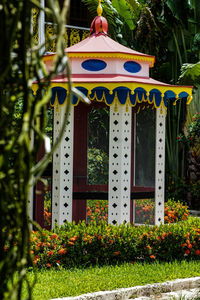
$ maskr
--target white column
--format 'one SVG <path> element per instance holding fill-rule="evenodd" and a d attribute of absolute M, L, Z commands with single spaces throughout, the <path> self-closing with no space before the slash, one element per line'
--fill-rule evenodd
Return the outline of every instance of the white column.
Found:
<path fill-rule="evenodd" d="M 158 225 L 162 222 L 164 225 L 164 207 L 165 185 L 165 128 L 166 124 L 165 119 L 165 111 L 161 113 L 161 108 L 157 108 L 159 109 L 156 109 L 156 151 L 155 156 L 156 154 L 155 161 L 155 224 Z"/>
<path fill-rule="evenodd" d="M 40 10 L 39 19 L 39 25 L 38 23 L 39 28 L 38 35 L 39 45 L 44 45 L 44 46 L 41 50 L 41 54 L 43 54 L 45 52 L 45 15 L 44 11 Z M 40 4 L 42 8 L 45 8 L 45 0 L 40 0 Z"/>
<path fill-rule="evenodd" d="M 53 176 L 52 199 L 52 227 L 54 227 L 56 223 L 61 226 L 65 221 L 72 222 L 72 211 L 73 189 L 73 144 L 74 122 L 74 108 L 72 105 L 71 107 L 68 119 L 68 124 L 66 128 L 64 136 L 59 146 L 54 154 L 53 159 Z M 60 133 L 60 129 L 64 118 L 65 108 L 64 106 L 60 106 L 57 111 L 54 107 L 54 141 Z"/>
<path fill-rule="evenodd" d="M 130 222 L 130 207 L 131 165 L 131 125 L 132 111 L 131 107 L 127 107 L 126 105 L 119 105 L 116 112 L 116 106 L 112 105 L 110 108 L 110 126 L 109 133 L 110 131 L 109 142 L 109 201 L 108 222 L 112 224 L 119 224 L 125 222 L 127 223 Z"/>

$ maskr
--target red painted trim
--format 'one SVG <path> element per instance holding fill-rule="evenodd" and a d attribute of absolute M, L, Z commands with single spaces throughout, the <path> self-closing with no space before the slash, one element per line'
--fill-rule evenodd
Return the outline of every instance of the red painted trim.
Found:
<path fill-rule="evenodd" d="M 73 199 L 73 203 L 72 216 L 72 220 L 75 221 L 76 225 L 79 221 L 83 220 L 86 220 L 86 212 L 87 200 Z"/>
<path fill-rule="evenodd" d="M 40 181 L 39 180 L 36 184 L 35 194 L 34 213 L 34 219 L 43 229 L 44 225 L 44 184 Z"/>
<path fill-rule="evenodd" d="M 102 191 L 107 192 L 108 190 L 108 185 L 88 185 L 88 183 L 85 187 L 85 191 Z"/>
<path fill-rule="evenodd" d="M 101 191 L 108 192 L 108 185 L 89 185 L 87 182 L 87 165 L 88 147 L 87 143 L 88 139 L 88 114 L 92 108 L 99 108 L 107 105 L 103 103 L 93 102 L 90 106 L 86 106 L 85 104 L 81 103 L 75 107 L 74 114 L 74 162 L 73 175 L 73 192 Z M 86 220 L 86 210 L 87 200 L 83 200 L 73 199 L 73 209 L 72 218 L 76 223 L 80 220 Z"/>
<path fill-rule="evenodd" d="M 132 148 L 131 155 L 131 192 L 153 192 L 155 191 L 155 187 L 152 187 L 134 186 L 134 169 L 135 163 L 134 159 L 135 147 L 134 140 L 135 142 L 135 136 L 134 138 L 135 132 L 135 127 L 134 129 L 135 121 L 135 116 L 134 112 L 135 108 L 133 108 L 132 111 L 133 115 L 132 116 L 132 129 L 131 146 L 131 150 Z M 130 223 L 133 223 L 133 207 L 134 203 L 133 199 L 131 199 L 130 206 Z M 143 103 L 142 104 L 138 104 L 138 105 L 143 106 L 147 105 Z"/>

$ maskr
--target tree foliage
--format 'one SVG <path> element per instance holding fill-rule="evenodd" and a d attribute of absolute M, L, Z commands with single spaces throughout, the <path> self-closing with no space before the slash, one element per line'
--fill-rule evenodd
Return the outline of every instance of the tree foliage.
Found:
<path fill-rule="evenodd" d="M 32 34 L 32 10 L 35 9 L 41 10 L 40 1 L 36 0 L 2 0 L 0 6 L 0 30 L 1 34 L 0 53 L 0 221 L 0 299 L 20 299 L 23 281 L 29 290 L 29 298 L 31 298 L 31 287 L 26 278 L 26 266 L 30 265 L 29 232 L 28 201 L 30 185 L 40 176 L 48 162 L 51 155 L 51 152 L 46 155 L 42 161 L 36 164 L 36 157 L 42 142 L 48 140 L 45 135 L 46 119 L 46 107 L 51 96 L 50 81 L 52 77 L 56 75 L 58 69 L 68 68 L 64 51 L 65 46 L 63 37 L 65 28 L 64 27 L 65 16 L 68 8 L 68 0 L 66 0 L 61 13 L 57 0 L 49 0 L 49 8 L 45 9 L 45 13 L 51 15 L 57 25 L 57 53 L 55 56 L 51 70 L 48 74 L 42 61 L 42 50 L 44 45 L 35 46 Z M 32 84 L 33 80 L 38 80 L 38 91 L 35 96 L 32 92 Z M 32 138 L 34 133 L 34 147 Z"/>

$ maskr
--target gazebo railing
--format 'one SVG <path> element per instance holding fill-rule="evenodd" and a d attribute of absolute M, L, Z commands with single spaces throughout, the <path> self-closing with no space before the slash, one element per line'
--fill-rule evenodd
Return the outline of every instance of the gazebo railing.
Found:
<path fill-rule="evenodd" d="M 79 42 L 89 36 L 89 28 L 66 25 L 65 27 L 66 29 L 65 34 L 65 38 L 66 48 L 75 44 Z M 56 31 L 56 24 L 55 24 L 49 22 L 45 22 L 45 31 L 46 51 L 49 52 L 54 52 L 55 50 L 56 44 L 56 40 L 52 38 Z"/>
<path fill-rule="evenodd" d="M 66 28 L 65 37 L 66 48 L 75 44 L 79 42 L 89 36 L 90 29 L 85 27 L 81 27 L 69 25 L 66 25 L 65 28 Z M 49 22 L 45 22 L 44 24 L 45 28 L 44 33 L 45 31 L 45 51 L 48 52 L 54 52 L 55 50 L 56 44 L 56 40 L 53 36 L 55 35 L 56 31 L 56 24 Z M 34 42 L 37 45 L 39 41 L 39 34 L 38 17 L 38 12 L 35 8 L 35 10 L 33 10 L 33 25 L 32 29 Z"/>

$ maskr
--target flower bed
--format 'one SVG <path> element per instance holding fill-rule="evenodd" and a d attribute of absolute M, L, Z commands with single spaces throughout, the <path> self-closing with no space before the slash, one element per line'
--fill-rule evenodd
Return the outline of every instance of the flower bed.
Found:
<path fill-rule="evenodd" d="M 53 233 L 45 230 L 41 232 L 32 232 L 31 239 L 31 252 L 33 256 L 34 264 L 39 267 L 63 266 L 68 268 L 75 266 L 87 266 L 97 264 L 109 264 L 125 262 L 146 261 L 170 261 L 174 259 L 200 259 L 200 220 L 196 218 L 190 218 L 186 221 L 182 221 L 176 224 L 167 224 L 153 227 L 145 226 L 136 227 L 131 225 L 118 225 L 120 226 L 107 225 L 105 221 L 102 221 L 97 225 L 95 221 L 88 225 L 82 222 L 77 225 L 68 223 L 60 228 L 56 228 Z"/>

